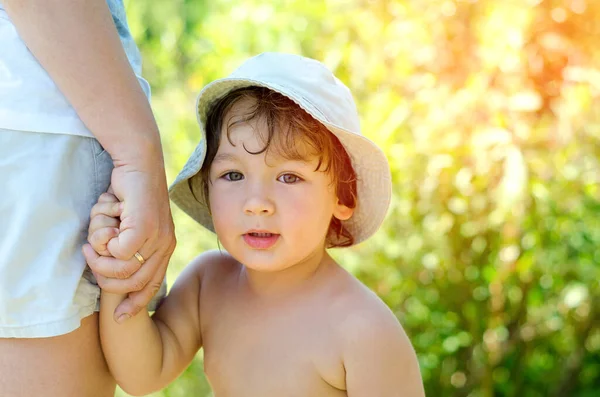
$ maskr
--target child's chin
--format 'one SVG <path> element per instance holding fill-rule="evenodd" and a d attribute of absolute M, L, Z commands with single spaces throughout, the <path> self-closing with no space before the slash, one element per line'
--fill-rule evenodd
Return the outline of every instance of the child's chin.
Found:
<path fill-rule="evenodd" d="M 247 268 L 254 271 L 265 272 L 275 272 L 283 270 L 289 267 L 272 257 L 272 252 L 270 256 L 265 252 L 258 251 L 251 254 L 242 255 L 242 258 L 235 258 L 242 264 Z"/>
<path fill-rule="evenodd" d="M 262 263 L 254 263 L 250 262 L 249 264 L 246 264 L 242 262 L 246 268 L 254 271 L 267 273 L 280 271 L 286 269 L 286 266 L 280 265 L 273 265 Z"/>

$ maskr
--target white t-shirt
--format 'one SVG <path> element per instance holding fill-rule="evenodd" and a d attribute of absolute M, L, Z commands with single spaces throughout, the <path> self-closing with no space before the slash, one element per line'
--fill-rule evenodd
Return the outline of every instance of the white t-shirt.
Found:
<path fill-rule="evenodd" d="M 2 5 L 0 3 L 0 129 L 67 134 L 94 137 L 80 119 L 70 104 L 18 35 L 15 27 L 10 20 Z M 128 29 L 122 0 L 107 0 L 110 9 L 124 48 L 130 63 L 147 97 L 150 98 L 150 87 L 147 81 L 141 77 L 141 58 L 137 47 Z"/>

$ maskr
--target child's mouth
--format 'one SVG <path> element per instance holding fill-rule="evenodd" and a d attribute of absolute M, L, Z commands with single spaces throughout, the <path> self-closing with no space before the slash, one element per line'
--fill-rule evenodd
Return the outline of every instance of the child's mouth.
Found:
<path fill-rule="evenodd" d="M 250 232 L 243 235 L 244 240 L 251 248 L 256 249 L 260 249 L 264 250 L 270 248 L 277 242 L 280 235 L 278 234 L 266 232 Z"/>

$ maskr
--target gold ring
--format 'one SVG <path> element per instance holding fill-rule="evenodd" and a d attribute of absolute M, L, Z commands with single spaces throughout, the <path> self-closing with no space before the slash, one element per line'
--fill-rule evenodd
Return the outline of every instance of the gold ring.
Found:
<path fill-rule="evenodd" d="M 134 254 L 135 258 L 139 261 L 140 265 L 143 265 L 145 263 L 145 259 L 144 258 L 139 252 L 135 252 Z"/>

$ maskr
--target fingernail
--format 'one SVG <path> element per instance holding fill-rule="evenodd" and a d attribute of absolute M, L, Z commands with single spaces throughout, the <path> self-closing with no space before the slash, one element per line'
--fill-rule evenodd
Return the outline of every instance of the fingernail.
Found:
<path fill-rule="evenodd" d="M 119 207 L 120 211 L 123 211 L 124 207 L 124 203 L 122 201 L 120 204 L 119 202 Z"/>
<path fill-rule="evenodd" d="M 119 228 L 115 228 L 113 229 L 116 235 L 118 235 L 120 233 L 120 229 Z"/>
<path fill-rule="evenodd" d="M 117 323 L 121 324 L 127 320 L 131 318 L 132 317 L 128 314 L 126 313 L 121 315 L 120 315 L 117 320 Z"/>

